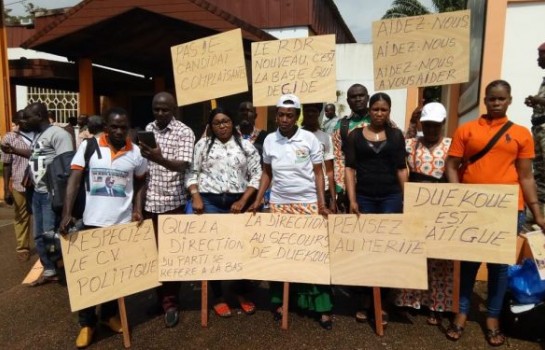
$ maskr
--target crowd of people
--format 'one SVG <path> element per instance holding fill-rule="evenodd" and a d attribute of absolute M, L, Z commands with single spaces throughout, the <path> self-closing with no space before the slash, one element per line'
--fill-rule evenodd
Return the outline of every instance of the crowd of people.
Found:
<path fill-rule="evenodd" d="M 5 202 L 15 208 L 16 255 L 22 262 L 29 259 L 31 226 L 36 251 L 44 268 L 43 273 L 31 286 L 59 281 L 61 272 L 45 248 L 44 237 L 53 230 L 67 235 L 79 221 L 79 229 L 107 226 L 151 219 L 157 234 L 158 215 L 256 212 L 262 210 L 264 198 L 270 190 L 270 212 L 303 215 L 341 213 L 402 213 L 405 182 L 491 184 L 516 184 L 520 185 L 519 228 L 525 221 L 525 207 L 531 215 L 531 222 L 544 229 L 543 206 L 545 195 L 543 164 L 545 109 L 545 80 L 536 96 L 529 96 L 525 103 L 532 108 L 533 137 L 527 129 L 508 121 L 507 111 L 511 101 L 511 87 L 506 81 L 496 80 L 487 85 L 484 100 L 486 114 L 457 128 L 452 139 L 444 136 L 447 112 L 440 102 L 429 102 L 414 112 L 409 132 L 405 136 L 390 118 L 392 99 L 382 91 L 369 96 L 366 86 L 355 84 L 346 91 L 350 114 L 341 118 L 335 115 L 335 104 L 304 104 L 293 94 L 282 95 L 276 106 L 276 130 L 268 134 L 255 126 L 257 113 L 251 102 L 243 101 L 236 116 L 221 106 L 210 111 L 205 134 L 196 142 L 192 129 L 176 118 L 177 106 L 174 96 L 166 92 L 155 94 L 151 106 L 154 119 L 145 129 L 154 135 L 155 143 L 131 140 L 130 116 L 125 109 L 113 107 L 100 116 L 75 118 L 71 130 L 53 125 L 45 104 L 34 102 L 12 116 L 17 128 L 3 137 L 1 145 L 4 168 Z M 397 306 L 428 310 L 428 324 L 438 325 L 441 313 L 453 311 L 453 262 L 446 260 L 428 260 L 429 290 L 382 290 L 382 295 L 390 295 Z M 485 337 L 491 345 L 502 345 L 505 340 L 498 321 L 507 286 L 507 264 L 489 264 L 488 299 Z M 291 287 L 298 308 L 313 314 L 321 328 L 331 330 L 333 326 L 334 299 L 329 285 L 296 284 Z M 61 216 L 53 211 L 45 179 L 47 167 L 55 157 L 66 152 L 74 152 Z M 459 307 L 446 332 L 447 339 L 456 341 L 463 335 L 479 263 L 462 262 Z M 179 321 L 179 282 L 165 282 L 157 290 L 157 309 L 163 314 L 165 327 L 174 327 Z M 80 330 L 75 345 L 81 349 L 91 344 L 98 320 L 95 306 L 79 311 Z M 368 288 L 354 288 L 354 299 L 358 301 L 354 314 L 357 321 L 365 321 L 372 316 L 373 295 Z M 250 316 L 256 311 L 248 281 L 234 281 L 235 292 L 242 311 Z M 210 282 L 213 296 L 213 311 L 220 317 L 231 317 L 232 311 L 224 296 L 221 281 Z M 107 302 L 101 307 L 100 320 L 115 332 L 122 332 L 116 302 Z M 284 317 L 282 283 L 269 283 L 274 320 Z M 74 217 L 74 207 L 80 186 L 86 186 L 86 205 L 81 218 Z M 539 46 L 539 66 L 545 69 L 545 47 Z M 382 310 L 383 325 L 388 323 L 388 313 Z M 302 112 L 302 126 L 296 123 Z M 318 120 L 324 109 L 323 121 Z"/>

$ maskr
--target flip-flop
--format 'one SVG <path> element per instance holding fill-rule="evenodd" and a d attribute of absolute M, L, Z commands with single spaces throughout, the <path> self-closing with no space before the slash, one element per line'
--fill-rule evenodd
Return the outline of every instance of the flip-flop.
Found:
<path fill-rule="evenodd" d="M 241 300 L 240 303 L 241 310 L 247 315 L 251 315 L 255 313 L 256 309 L 255 305 L 253 302 L 246 300 Z"/>
<path fill-rule="evenodd" d="M 436 326 L 440 324 L 440 321 L 438 316 L 437 313 L 436 313 L 432 311 L 427 318 L 427 324 L 429 325 Z"/>
<path fill-rule="evenodd" d="M 60 280 L 59 276 L 55 276 L 41 276 L 36 280 L 30 283 L 29 286 L 31 287 L 35 287 L 43 285 L 49 283 L 56 283 L 60 281 Z"/>
<path fill-rule="evenodd" d="M 465 328 L 452 322 L 449 326 L 446 331 L 446 338 L 452 341 L 458 341 L 462 336 L 464 329 Z"/>
<path fill-rule="evenodd" d="M 505 335 L 498 329 L 487 329 L 485 336 L 487 341 L 489 345 L 495 347 L 503 345 L 505 343 L 506 339 Z M 499 340 L 499 342 L 493 342 L 493 339 Z"/>
<path fill-rule="evenodd" d="M 368 311 L 366 310 L 358 310 L 355 315 L 356 322 L 363 323 L 367 321 L 368 319 Z"/>
<path fill-rule="evenodd" d="M 225 318 L 231 317 L 232 315 L 231 311 L 229 307 L 226 302 L 220 302 L 222 303 L 215 304 L 213 308 L 215 313 L 220 317 Z"/>

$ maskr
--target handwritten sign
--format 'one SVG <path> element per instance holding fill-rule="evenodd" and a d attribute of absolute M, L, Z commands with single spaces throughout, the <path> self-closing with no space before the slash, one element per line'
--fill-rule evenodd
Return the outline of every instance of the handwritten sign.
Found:
<path fill-rule="evenodd" d="M 332 284 L 402 288 L 427 289 L 427 277 L 425 241 L 422 232 L 411 232 L 406 229 L 405 219 L 402 214 L 363 214 L 359 216 L 353 215 L 329 215 L 329 232 L 331 259 L 331 272 Z"/>
<path fill-rule="evenodd" d="M 325 284 L 330 284 L 329 253 L 329 246 L 327 228 L 327 220 L 318 215 L 259 214 L 254 215 L 246 214 L 244 224 L 238 229 L 243 229 L 249 243 L 250 255 L 244 267 L 244 276 L 248 279 L 292 282 Z"/>
<path fill-rule="evenodd" d="M 281 95 L 289 93 L 297 95 L 303 103 L 310 103 L 336 100 L 336 72 L 335 35 L 324 35 L 304 38 L 256 42 L 252 42 L 252 70 L 253 104 L 257 106 L 274 106 Z"/>
<path fill-rule="evenodd" d="M 540 276 L 541 280 L 545 280 L 545 236 L 541 230 L 529 232 L 524 235 L 526 238 L 532 254 L 535 263 Z"/>
<path fill-rule="evenodd" d="M 518 185 L 486 185 L 406 183 L 405 188 L 404 212 L 408 220 L 408 226 L 411 232 L 424 233 L 426 240 L 427 254 L 430 258 L 513 264 L 515 260 L 516 250 L 518 198 Z"/>
<path fill-rule="evenodd" d="M 157 279 L 157 250 L 153 226 L 151 220 L 146 220 L 141 227 L 137 227 L 136 223 L 132 223 L 88 230 L 75 233 L 61 239 L 61 244 L 70 300 L 71 310 L 75 311 L 156 287 L 160 285 Z"/>
<path fill-rule="evenodd" d="M 171 51 L 177 100 L 179 106 L 185 105 L 248 91 L 248 83 L 240 28 L 230 31 L 171 47 Z"/>
<path fill-rule="evenodd" d="M 215 214 L 208 214 L 204 215 L 163 215 L 159 217 L 159 281 L 217 280 L 243 279 L 243 262 L 247 248 L 247 244 L 244 240 L 244 235 L 239 231 L 243 221 L 235 215 Z"/>
<path fill-rule="evenodd" d="M 414 86 L 424 86 L 441 85 L 467 82 L 469 78 L 469 51 L 470 14 L 468 10 L 421 16 L 396 18 L 373 22 L 373 57 L 375 90 L 399 89 Z"/>

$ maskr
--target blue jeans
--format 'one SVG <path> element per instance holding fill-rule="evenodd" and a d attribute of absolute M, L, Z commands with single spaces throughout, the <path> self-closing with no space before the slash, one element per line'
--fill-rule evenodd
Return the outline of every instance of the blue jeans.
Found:
<path fill-rule="evenodd" d="M 363 195 L 357 194 L 357 201 L 360 213 L 376 214 L 397 213 L 402 213 L 403 204 L 402 195 L 401 193 L 396 193 L 378 197 L 371 197 Z"/>
<path fill-rule="evenodd" d="M 502 264 L 487 263 L 488 275 L 488 285 L 487 316 L 490 318 L 499 318 L 501 311 L 508 284 L 508 265 Z M 472 295 L 477 273 L 481 263 L 477 262 L 471 262 L 461 261 L 460 282 L 459 313 L 468 315 L 470 310 Z M 523 211 L 518 213 L 517 233 L 521 231 L 522 225 L 525 221 L 525 216 Z"/>
<path fill-rule="evenodd" d="M 58 222 L 56 214 L 52 211 L 51 204 L 48 193 L 42 193 L 34 191 L 32 202 L 33 219 L 34 221 L 33 233 L 36 249 L 44 269 L 44 276 L 52 276 L 56 275 L 56 267 L 54 262 L 49 257 L 46 251 L 43 234 L 45 232 L 55 230 L 57 227 Z"/>
<path fill-rule="evenodd" d="M 230 194 L 226 193 L 222 194 L 200 193 L 204 207 L 204 213 L 210 214 L 225 213 L 229 213 L 232 204 L 241 198 L 242 194 Z M 211 281 L 209 282 L 213 295 L 215 299 L 223 299 L 222 281 Z M 243 295 L 247 293 L 249 288 L 247 281 L 236 281 L 234 287 L 235 294 L 239 295 Z"/>

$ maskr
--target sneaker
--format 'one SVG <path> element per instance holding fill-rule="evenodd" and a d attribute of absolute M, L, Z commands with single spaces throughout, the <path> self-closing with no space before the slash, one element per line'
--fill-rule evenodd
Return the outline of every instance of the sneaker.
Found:
<path fill-rule="evenodd" d="M 165 325 L 168 329 L 169 328 L 176 326 L 179 320 L 179 312 L 177 308 L 170 308 L 165 312 L 164 319 Z"/>
<path fill-rule="evenodd" d="M 81 328 L 79 333 L 76 339 L 76 347 L 79 348 L 84 348 L 90 345 L 92 341 L 94 331 L 95 330 L 91 327 L 86 326 Z"/>
<path fill-rule="evenodd" d="M 112 331 L 116 333 L 122 333 L 123 329 L 122 330 L 122 325 L 119 317 L 117 316 L 113 316 L 106 321 L 102 321 L 102 325 L 103 324 L 109 328 Z"/>

